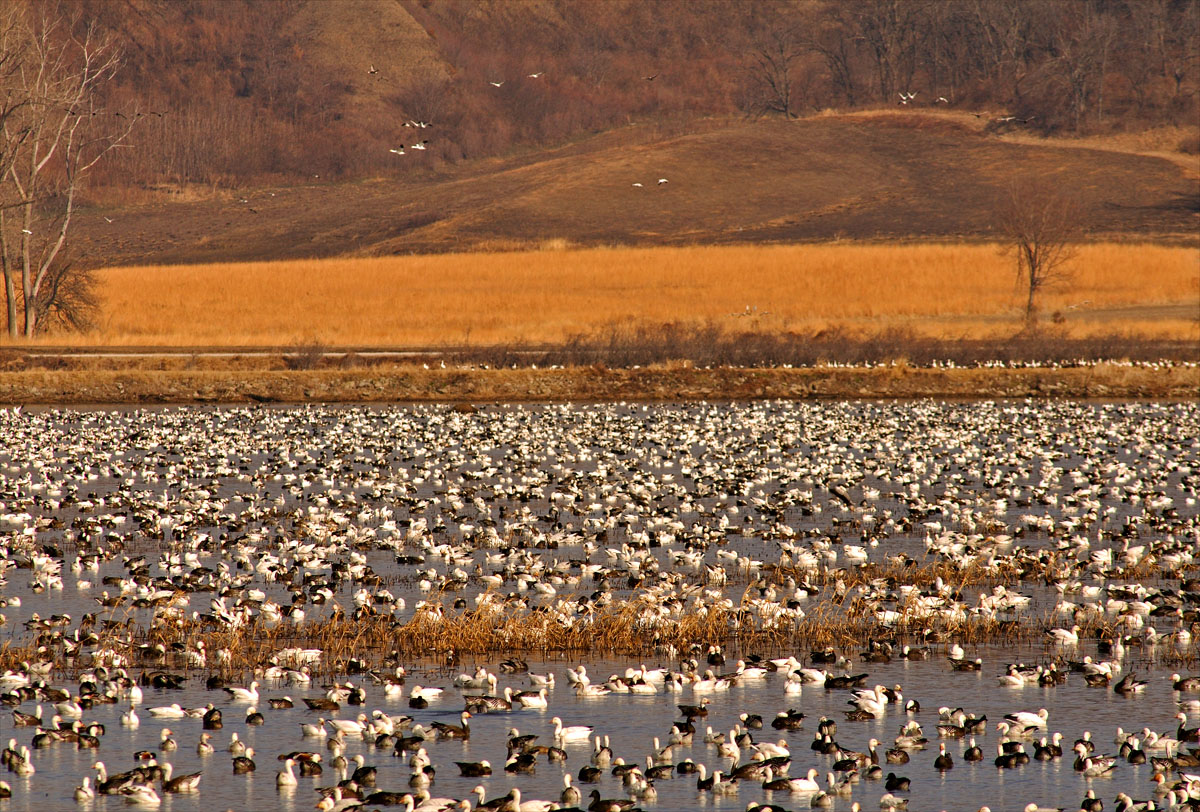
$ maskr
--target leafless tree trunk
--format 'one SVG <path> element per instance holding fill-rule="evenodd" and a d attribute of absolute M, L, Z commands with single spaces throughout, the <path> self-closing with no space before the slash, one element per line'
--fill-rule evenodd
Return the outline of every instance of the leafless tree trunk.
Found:
<path fill-rule="evenodd" d="M 5 231 L 0 245 L 5 251 L 4 265 L 7 293 L 13 264 L 20 269 L 24 335 L 31 338 L 37 330 L 42 316 L 53 311 L 68 324 L 82 325 L 91 297 L 86 275 L 72 280 L 64 252 L 80 185 L 90 168 L 128 136 L 137 117 L 108 112 L 97 107 L 97 90 L 113 76 L 121 60 L 112 43 L 97 36 L 66 17 L 62 6 L 14 4 L 17 10 L 14 34 L 18 41 L 19 63 L 8 90 L 22 103 L 0 123 L 5 142 L 18 144 L 0 179 L 11 215 L 4 223 L 12 233 Z M 10 334 L 15 333 L 14 300 L 9 298 Z"/>
<path fill-rule="evenodd" d="M 897 91 L 912 92 L 912 82 L 916 69 L 919 33 L 925 26 L 926 3 L 916 0 L 860 0 L 853 14 L 857 34 L 866 44 L 875 64 L 880 101 L 895 103 Z"/>
<path fill-rule="evenodd" d="M 797 115 L 796 82 L 795 71 L 799 60 L 803 57 L 807 50 L 802 34 L 804 23 L 794 4 L 778 3 L 755 8 L 756 13 L 751 16 L 752 34 L 752 59 L 749 70 L 756 96 L 753 103 L 757 113 L 779 112 L 787 119 Z"/>
<path fill-rule="evenodd" d="M 1007 239 L 1017 259 L 1017 279 L 1026 295 L 1025 318 L 1031 324 L 1036 321 L 1036 296 L 1041 290 L 1070 281 L 1069 264 L 1075 253 L 1075 244 L 1080 233 L 1081 207 L 1075 199 L 1067 195 L 1052 178 L 1023 177 L 1012 180 L 997 212 L 998 227 Z"/>
<path fill-rule="evenodd" d="M 854 108 L 859 102 L 859 67 L 862 38 L 854 36 L 852 32 L 854 26 L 846 7 L 840 4 L 821 7 L 820 13 L 812 15 L 805 43 L 809 49 L 820 56 L 824 63 L 833 89 L 839 93 L 844 104 Z"/>
<path fill-rule="evenodd" d="M 20 75 L 27 48 L 21 9 L 14 3 L 0 11 L 0 126 L 5 137 L 0 143 L 0 178 L 7 177 L 29 132 L 23 127 L 8 124 L 18 118 L 21 110 L 31 102 L 23 89 Z M 0 181 L 0 246 L 0 272 L 3 276 L 9 336 L 16 338 L 19 330 L 18 299 L 14 279 L 15 269 L 11 258 L 6 220 L 7 209 L 14 204 L 8 189 Z"/>

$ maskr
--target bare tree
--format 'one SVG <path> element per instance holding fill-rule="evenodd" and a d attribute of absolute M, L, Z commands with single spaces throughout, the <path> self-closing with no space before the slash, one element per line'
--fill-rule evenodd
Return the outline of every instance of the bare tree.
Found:
<path fill-rule="evenodd" d="M 0 144 L 0 179 L 6 178 L 20 151 L 28 134 L 24 127 L 8 124 L 19 116 L 21 110 L 31 102 L 23 90 L 20 76 L 27 47 L 22 9 L 14 3 L 0 11 L 0 127 L 4 137 Z M 0 180 L 0 192 L 4 195 L 0 200 L 0 267 L 4 280 L 8 324 L 10 333 L 15 336 L 18 322 L 18 299 L 13 277 L 14 272 L 5 240 L 4 218 L 6 209 L 12 204 L 11 195 Z"/>
<path fill-rule="evenodd" d="M 441 71 L 426 67 L 416 72 L 395 95 L 392 99 L 409 119 L 427 123 L 440 123 L 443 112 L 447 105 L 452 88 L 450 79 Z"/>
<path fill-rule="evenodd" d="M 1011 182 L 997 212 L 997 223 L 1017 258 L 1017 282 L 1026 295 L 1025 319 L 1030 323 L 1036 322 L 1036 295 L 1048 287 L 1064 284 L 1070 280 L 1069 263 L 1075 253 L 1075 244 L 1081 232 L 1081 205 L 1050 178 L 1020 177 Z"/>
<path fill-rule="evenodd" d="M 760 92 L 758 102 L 759 110 L 780 113 L 786 118 L 793 118 L 796 114 L 796 107 L 794 70 L 795 64 L 805 52 L 799 33 L 793 26 L 767 32 L 755 42 L 754 61 L 751 72 Z"/>
<path fill-rule="evenodd" d="M 138 116 L 113 113 L 98 107 L 98 89 L 115 75 L 121 58 L 110 40 L 98 36 L 92 28 L 67 17 L 59 5 L 14 4 L 12 38 L 17 56 L 16 68 L 5 76 L 4 96 L 18 101 L 0 124 L 5 143 L 13 146 L 10 160 L 1 165 L 0 188 L 5 204 L 0 210 L 0 261 L 5 279 L 9 335 L 33 336 L 46 314 L 53 314 L 59 322 L 76 326 L 85 325 L 88 311 L 96 306 L 89 275 L 72 272 L 64 251 L 82 181 L 99 160 L 128 137 Z M 15 291 L 12 276 L 20 272 L 20 291 Z M 23 324 L 18 324 L 17 299 L 23 312 Z"/>
<path fill-rule="evenodd" d="M 791 119 L 797 115 L 805 82 L 797 80 L 797 70 L 808 49 L 804 31 L 806 23 L 797 4 L 781 2 L 751 6 L 748 23 L 751 28 L 751 52 L 747 69 L 752 86 L 751 111 L 758 114 L 777 113 Z"/>
<path fill-rule="evenodd" d="M 911 91 L 917 66 L 921 32 L 928 27 L 926 15 L 928 4 L 917 0 L 859 0 L 851 6 L 856 35 L 864 42 L 875 64 L 880 100 L 894 103 L 897 91 Z"/>

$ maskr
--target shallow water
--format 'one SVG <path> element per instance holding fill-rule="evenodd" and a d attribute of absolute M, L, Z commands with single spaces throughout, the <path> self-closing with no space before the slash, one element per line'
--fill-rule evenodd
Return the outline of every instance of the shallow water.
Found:
<path fill-rule="evenodd" d="M 985 802 L 994 810 L 1022 810 L 1028 802 L 1074 808 L 1090 786 L 1107 800 L 1122 789 L 1137 798 L 1148 795 L 1150 766 L 1119 765 L 1116 778 L 1086 781 L 1073 771 L 1069 758 L 1002 771 L 992 765 L 995 729 L 976 739 L 988 755 L 985 761 L 970 765 L 959 758 L 965 743 L 946 739 L 957 766 L 941 775 L 931 766 L 936 754 L 936 703 L 944 700 L 999 721 L 1005 713 L 1046 707 L 1050 712 L 1050 730 L 1063 732 L 1067 744 L 1090 729 L 1103 752 L 1114 752 L 1111 737 L 1118 726 L 1173 730 L 1175 699 L 1164 670 L 1138 671 L 1151 677 L 1146 694 L 1129 698 L 1086 686 L 1078 677 L 1057 688 L 999 689 L 992 674 L 1014 655 L 1029 660 L 1034 652 L 982 647 L 979 652 L 986 662 L 983 674 L 954 673 L 942 661 L 871 664 L 871 680 L 904 685 L 904 696 L 922 701 L 923 711 L 912 716 L 895 712 L 876 722 L 839 721 L 837 741 L 850 749 L 865 750 L 871 736 L 887 742 L 908 717 L 923 722 L 932 744 L 905 765 L 884 765 L 884 770 L 911 777 L 910 809 L 975 809 Z M 118 725 L 119 706 L 106 706 L 84 715 L 109 727 L 100 751 L 79 751 L 65 742 L 37 752 L 35 776 L 10 779 L 15 795 L 5 806 L 16 809 L 71 807 L 71 790 L 99 756 L 113 769 L 129 769 L 135 750 L 155 747 L 162 727 L 171 727 L 182 747 L 167 757 L 178 774 L 204 770 L 200 793 L 169 796 L 163 809 L 310 809 L 317 797 L 311 788 L 333 783 L 333 771 L 320 778 L 303 778 L 292 791 L 279 792 L 274 785 L 275 754 L 296 749 L 326 750 L 317 740 L 300 737 L 299 722 L 314 721 L 318 714 L 302 709 L 264 711 L 268 722 L 260 727 L 245 727 L 236 706 L 202 690 L 146 691 L 140 728 L 133 732 Z M 567 744 L 568 760 L 563 766 L 539 762 L 536 775 L 461 778 L 452 762 L 488 760 L 496 767 L 504 762 L 506 734 L 512 726 L 552 742 L 551 716 L 560 715 L 566 724 L 587 724 L 609 737 L 615 755 L 643 763 L 655 736 L 663 740 L 677 714 L 676 702 L 694 703 L 692 692 L 578 698 L 559 685 L 548 709 L 474 716 L 470 742 L 438 741 L 426 747 L 438 772 L 432 790 L 436 797 L 466 798 L 475 784 L 484 784 L 491 799 L 518 785 L 525 798 L 558 798 L 564 768 L 575 775 L 591 754 L 588 744 Z M 714 700 L 706 724 L 723 731 L 737 724 L 740 713 L 760 713 L 768 723 L 776 712 L 792 707 L 808 713 L 804 731 L 781 733 L 765 729 L 754 736 L 759 741 L 786 739 L 793 750 L 792 776 L 802 776 L 811 765 L 826 773 L 833 760 L 808 749 L 819 716 L 841 717 L 847 692 L 807 686 L 801 696 L 783 696 L 778 674 L 760 682 L 739 685 Z M 803 796 L 763 792 L 754 782 L 742 781 L 737 797 L 723 798 L 697 793 L 693 775 L 655 783 L 659 794 L 654 810 L 688 810 L 703 806 L 742 810 L 750 801 L 773 802 L 788 808 L 806 808 Z M 193 748 L 200 731 L 199 720 L 154 720 L 144 708 L 177 702 L 189 707 L 216 700 L 225 708 L 226 726 L 213 737 L 223 747 L 208 757 L 197 756 Z M 360 753 L 379 770 L 378 787 L 403 790 L 411 772 L 403 760 L 363 742 L 350 741 L 347 757 Z M 408 711 L 405 699 L 385 700 L 378 691 L 368 694 L 368 708 L 380 708 L 391 714 L 408 712 L 423 724 L 435 719 L 457 722 L 460 692 L 448 690 L 446 698 L 423 711 Z M 256 751 L 257 774 L 231 775 L 229 754 L 221 751 L 234 731 Z M 689 758 L 717 770 L 730 764 L 698 737 L 691 747 L 678 747 L 674 762 Z M 881 782 L 861 781 L 851 797 L 834 807 L 845 810 L 854 799 L 873 809 L 884 792 Z M 597 786 L 604 797 L 624 797 L 619 780 L 607 774 Z M 599 674 L 623 671 L 627 663 L 598 660 L 589 670 Z M 266 691 L 266 695 L 320 696 L 291 687 Z M 127 808 L 119 797 L 97 799 L 97 808 Z M 561 682 L 565 671 L 557 664 L 547 664 Z"/>
<path fill-rule="evenodd" d="M 303 531 L 324 544 L 363 542 L 365 561 L 406 605 L 391 612 L 402 623 L 429 594 L 420 584 L 460 568 L 472 576 L 457 593 L 471 605 L 484 589 L 473 570 L 495 571 L 487 545 L 462 544 L 492 524 L 531 540 L 562 533 L 558 549 L 524 551 L 551 560 L 585 555 L 565 533 L 589 536 L 609 517 L 610 548 L 655 538 L 647 553 L 659 568 L 699 577 L 701 566 L 672 563 L 695 527 L 714 528 L 723 542 L 704 552 L 703 563 L 729 567 L 725 596 L 738 601 L 750 579 L 747 571 L 716 557 L 716 548 L 770 564 L 780 560 L 778 526 L 784 523 L 801 540 L 833 536 L 857 545 L 863 528 L 903 519 L 866 550 L 874 564 L 899 554 L 930 563 L 928 522 L 966 534 L 987 521 L 1026 533 L 1013 549 L 1047 549 L 1078 532 L 1095 538 L 1094 546 L 1120 548 L 1114 534 L 1131 521 L 1141 530 L 1134 544 L 1162 542 L 1166 508 L 1147 508 L 1148 500 L 1170 498 L 1175 545 L 1194 553 L 1199 422 L 1196 404 L 947 404 L 943 403 L 541 407 L 498 409 L 483 415 L 454 415 L 442 409 L 178 409 L 0 415 L 0 501 L 10 561 L 20 561 L 34 543 L 62 547 L 62 559 L 121 540 L 124 556 L 145 555 L 156 576 L 160 552 L 198 550 L 204 565 L 242 575 L 231 540 L 263 553 L 297 530 L 298 514 L 312 521 Z M 745 711 L 770 719 L 781 709 L 797 707 L 810 717 L 800 733 L 755 732 L 756 741 L 786 739 L 793 748 L 792 777 L 817 767 L 823 779 L 833 760 L 809 749 L 817 718 L 838 718 L 840 745 L 863 751 L 872 735 L 888 745 L 908 717 L 922 722 L 931 746 L 888 770 L 911 778 L 910 808 L 1021 810 L 1029 802 L 1075 809 L 1090 785 L 1109 806 L 1117 791 L 1148 798 L 1152 768 L 1119 763 L 1115 778 L 1086 781 L 1073 771 L 1070 758 L 1003 771 L 994 767 L 996 723 L 1007 713 L 1044 707 L 1067 744 L 1091 729 L 1101 752 L 1116 752 L 1115 729 L 1174 731 L 1176 707 L 1168 676 L 1196 656 L 1191 644 L 1130 647 L 1123 667 L 1150 681 L 1144 693 L 1126 697 L 1086 685 L 1078 675 L 1054 688 L 996 686 L 1005 663 L 1099 656 L 1091 641 L 1064 652 L 1040 644 L 967 650 L 985 661 L 979 674 L 953 672 L 939 644 L 931 661 L 856 664 L 872 683 L 897 684 L 924 709 L 911 718 L 895 709 L 876 722 L 842 720 L 848 692 L 806 686 L 801 695 L 784 695 L 779 673 L 714 695 L 707 724 L 727 732 Z M 11 809 L 72 808 L 71 791 L 98 757 L 114 772 L 132 768 L 134 751 L 156 747 L 162 727 L 173 729 L 181 749 L 166 756 L 179 774 L 204 770 L 200 793 L 165 797 L 162 809 L 310 809 L 334 772 L 282 793 L 275 788 L 276 753 L 324 746 L 300 736 L 299 722 L 316 720 L 313 711 L 263 709 L 265 726 L 245 727 L 238 704 L 201 687 L 208 670 L 197 670 L 184 691 L 146 690 L 137 730 L 117 724 L 126 704 L 96 706 L 83 715 L 108 727 L 98 752 L 59 743 L 33 754 L 36 775 L 12 778 Z M 514 726 L 550 745 L 550 716 L 609 735 L 615 755 L 643 765 L 654 737 L 665 741 L 678 704 L 698 701 L 691 691 L 581 699 L 567 689 L 564 667 L 577 661 L 531 661 L 532 670 L 558 676 L 549 710 L 476 715 L 471 740 L 427 745 L 438 775 L 431 794 L 460 799 L 481 782 L 491 799 L 518 785 L 524 797 L 558 799 L 564 769 L 575 775 L 588 758 L 588 745 L 570 745 L 565 766 L 538 761 L 537 775 L 504 776 L 505 733 Z M 119 554 L 77 574 L 64 566 L 61 583 L 27 569 L 8 569 L 4 594 L 22 601 L 3 610 L 10 644 L 29 642 L 26 619 L 66 612 L 77 622 L 86 611 L 146 626 L 153 609 L 98 608 L 103 576 L 128 576 Z M 657 782 L 656 810 L 743 809 L 753 800 L 805 809 L 807 797 L 765 793 L 749 780 L 727 799 L 696 792 L 694 775 Z M 983 763 L 961 761 L 962 741 L 946 740 L 957 766 L 943 775 L 934 770 L 937 706 L 959 706 L 990 718 Z M 215 755 L 196 755 L 199 720 L 155 720 L 143 709 L 173 703 L 200 707 L 210 701 L 226 709 Z M 417 712 L 368 684 L 366 709 L 457 722 L 461 691 Z M 404 760 L 364 742 L 351 742 L 346 752 L 379 767 L 379 788 L 404 790 L 410 772 Z M 233 731 L 258 751 L 256 775 L 233 776 L 224 746 Z M 1023 616 L 1039 618 L 1059 600 L 1054 590 L 1033 581 L 1012 585 L 1035 599 Z M 833 808 L 877 808 L 883 783 L 864 780 Z M 453 673 L 414 660 L 407 684 L 449 686 Z M 730 764 L 698 738 L 675 754 L 720 770 Z M 454 761 L 490 760 L 498 774 L 486 779 L 459 778 Z M 597 679 L 638 663 L 591 657 L 586 663 Z M 319 696 L 322 690 L 263 683 L 262 696 Z M 286 585 L 256 577 L 250 585 L 286 606 Z M 625 797 L 619 780 L 608 774 L 597 786 L 603 797 Z M 351 608 L 356 584 L 334 583 L 335 601 Z M 1164 635 L 1189 626 L 1173 618 L 1150 619 Z M 77 667 L 54 672 L 50 683 L 72 688 Z M 187 611 L 209 612 L 209 592 L 192 594 Z M 1177 587 L 1173 574 L 1157 569 L 1141 581 Z M 418 545 L 407 523 L 424 519 L 432 532 Z M 591 584 L 557 583 L 559 598 L 591 590 Z M 462 660 L 458 670 L 497 666 L 498 657 Z M 609 587 L 618 601 L 636 593 L 620 578 Z M 121 797 L 92 801 L 97 809 L 127 808 Z M 450 563 L 433 550 L 439 544 L 459 544 Z M 644 661 L 678 669 L 679 661 L 661 653 Z M 330 605 L 306 605 L 309 619 L 326 616 Z M 422 556 L 417 566 L 395 562 L 401 551 Z M 499 688 L 527 684 L 515 675 L 502 677 Z M 830 497 L 837 482 L 855 505 Z M 27 745 L 31 727 L 6 733 Z M 806 646 L 785 651 L 745 653 L 806 655 Z M 161 542 L 142 532 L 165 525 Z M 1048 625 L 1070 625 L 1068 617 L 1050 616 Z M 839 555 L 828 566 L 854 566 Z M 1037 521 L 1057 526 L 1049 536 Z"/>

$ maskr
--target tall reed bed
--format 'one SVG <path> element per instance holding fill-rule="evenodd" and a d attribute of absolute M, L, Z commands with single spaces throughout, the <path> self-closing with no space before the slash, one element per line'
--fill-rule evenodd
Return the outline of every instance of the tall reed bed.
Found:
<path fill-rule="evenodd" d="M 207 345 L 419 345 L 426 346 L 557 342 L 614 325 L 706 324 L 731 333 L 845 330 L 866 334 L 897 328 L 945 338 L 974 338 L 1010 334 L 1020 325 L 1022 299 L 1011 259 L 996 245 L 823 244 L 805 245 L 563 250 L 165 267 L 122 267 L 99 271 L 104 307 L 97 332 L 67 339 L 80 344 Z M 1080 336 L 1135 331 L 1147 336 L 1189 338 L 1197 334 L 1196 315 L 1182 306 L 1200 299 L 1200 266 L 1195 248 L 1095 243 L 1079 248 L 1071 284 L 1045 293 L 1040 303 L 1043 317 Z M 1143 308 L 1174 304 L 1175 311 L 1158 313 Z"/>

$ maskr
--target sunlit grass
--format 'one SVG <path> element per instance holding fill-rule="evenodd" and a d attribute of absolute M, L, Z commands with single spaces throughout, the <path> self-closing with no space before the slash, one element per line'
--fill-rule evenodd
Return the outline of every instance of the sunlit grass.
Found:
<path fill-rule="evenodd" d="M 716 323 L 732 330 L 807 331 L 838 327 L 865 334 L 897 327 L 940 338 L 996 336 L 1019 330 L 1024 299 L 1014 277 L 1013 262 L 997 245 L 807 245 L 561 250 L 181 266 L 111 268 L 99 271 L 104 305 L 99 329 L 85 336 L 53 336 L 54 343 L 133 345 L 282 345 L 315 341 L 335 345 L 425 345 L 553 342 L 616 323 Z M 1133 332 L 1147 337 L 1192 338 L 1200 334 L 1200 256 L 1194 248 L 1099 243 L 1079 248 L 1071 284 L 1042 294 L 1041 316 L 1077 336 Z M 1174 305 L 1175 313 L 1139 312 L 1140 308 Z"/>

